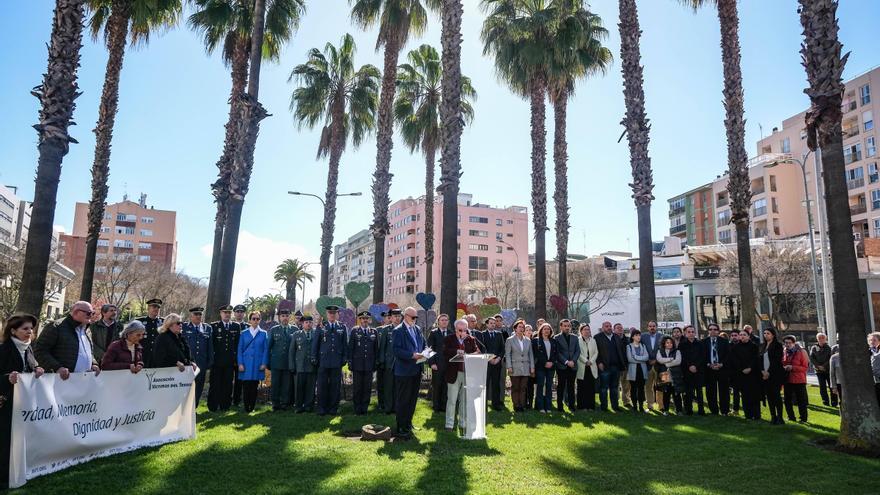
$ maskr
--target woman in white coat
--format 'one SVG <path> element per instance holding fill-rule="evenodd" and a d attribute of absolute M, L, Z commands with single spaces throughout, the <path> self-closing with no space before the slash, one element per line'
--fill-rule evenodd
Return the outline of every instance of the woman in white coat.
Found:
<path fill-rule="evenodd" d="M 641 343 L 641 332 L 633 328 L 630 338 L 630 342 L 626 347 L 626 352 L 628 364 L 627 379 L 630 383 L 630 396 L 631 396 L 633 412 L 645 412 L 644 403 L 646 399 L 645 390 L 645 384 L 648 373 L 647 363 L 649 359 L 648 351 L 645 345 Z"/>
<path fill-rule="evenodd" d="M 598 368 L 596 362 L 598 358 L 598 350 L 597 345 L 591 334 L 591 329 L 589 324 L 582 324 L 579 329 L 580 336 L 578 340 L 580 348 L 580 353 L 578 358 L 576 380 L 577 389 L 576 396 L 576 408 L 580 410 L 586 409 L 591 410 L 596 410 L 596 389 L 595 384 L 598 377 Z"/>

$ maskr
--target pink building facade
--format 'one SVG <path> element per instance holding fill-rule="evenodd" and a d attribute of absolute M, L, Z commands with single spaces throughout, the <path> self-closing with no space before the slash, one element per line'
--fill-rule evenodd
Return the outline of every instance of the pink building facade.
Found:
<path fill-rule="evenodd" d="M 473 202 L 471 194 L 458 194 L 458 275 L 460 287 L 479 283 L 486 280 L 493 272 L 510 272 L 517 268 L 523 272 L 528 273 L 528 216 L 526 207 L 515 206 L 496 208 Z M 425 197 L 404 199 L 394 202 L 389 209 L 389 221 L 391 228 L 385 244 L 385 300 L 391 301 L 397 297 L 426 291 L 425 238 Z M 440 290 L 442 218 L 442 197 L 436 197 L 434 204 L 434 252 L 432 292 L 439 294 Z"/>

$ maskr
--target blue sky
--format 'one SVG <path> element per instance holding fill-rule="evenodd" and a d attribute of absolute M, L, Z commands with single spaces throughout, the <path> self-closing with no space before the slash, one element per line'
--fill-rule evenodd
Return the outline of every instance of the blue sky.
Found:
<path fill-rule="evenodd" d="M 109 202 L 119 201 L 126 190 L 134 199 L 142 191 L 156 208 L 178 210 L 178 267 L 195 276 L 207 276 L 215 210 L 209 186 L 214 179 L 228 109 L 229 75 L 216 54 L 208 57 L 198 36 L 184 25 L 153 38 L 149 46 L 127 51 L 120 86 L 120 101 L 113 142 Z M 307 0 L 308 11 L 295 38 L 285 47 L 279 64 L 264 64 L 260 97 L 272 116 L 262 122 L 251 186 L 245 205 L 234 298 L 263 293 L 278 286 L 271 281 L 271 270 L 283 257 L 318 260 L 322 209 L 317 199 L 289 197 L 286 190 L 297 189 L 323 195 L 326 182 L 326 162 L 314 160 L 318 133 L 297 130 L 287 109 L 292 86 L 286 81 L 292 67 L 305 59 L 306 51 L 351 32 L 359 48 L 356 63 L 381 65 L 381 54 L 374 51 L 376 31 L 364 32 L 350 23 L 347 0 Z M 695 14 L 672 0 L 639 1 L 647 113 L 652 125 L 650 150 L 656 187 L 653 214 L 653 237 L 658 240 L 668 231 L 667 198 L 710 180 L 726 168 L 718 20 L 711 8 Z M 629 189 L 630 170 L 626 140 L 618 142 L 623 107 L 616 0 L 594 0 L 591 8 L 604 19 L 616 61 L 607 75 L 581 82 L 568 110 L 571 223 L 571 253 L 636 249 L 636 216 Z M 496 78 L 491 60 L 482 56 L 479 32 L 483 16 L 476 0 L 466 0 L 462 68 L 479 93 L 473 125 L 465 130 L 462 141 L 463 189 L 481 203 L 530 206 L 530 152 L 528 103 L 511 94 Z M 799 54 L 801 28 L 795 0 L 742 0 L 740 10 L 748 153 L 753 156 L 762 125 L 766 134 L 782 120 L 806 108 L 805 77 Z M 0 22 L 0 46 L 5 46 L 0 74 L 2 120 L 0 182 L 19 187 L 22 198 L 31 199 L 37 155 L 34 129 L 39 103 L 28 92 L 42 80 L 54 1 L 31 0 L 7 4 Z M 71 229 L 74 202 L 88 200 L 96 118 L 107 54 L 102 44 L 85 39 L 78 82 L 83 93 L 78 102 L 72 134 L 79 141 L 64 160 L 55 223 Z M 348 149 L 342 160 L 339 192 L 363 191 L 361 198 L 340 198 L 335 236 L 338 243 L 371 223 L 369 186 L 375 159 L 375 139 L 367 139 L 359 150 Z M 844 78 L 849 78 L 880 64 L 875 32 L 880 6 L 875 0 L 846 0 L 840 5 L 841 40 L 851 53 Z M 423 161 L 394 140 L 392 200 L 422 194 Z M 433 16 L 426 36 L 411 40 L 407 50 L 426 42 L 439 48 L 440 20 Z M 552 112 L 548 106 L 548 194 L 552 196 Z M 548 253 L 554 253 L 554 231 L 548 231 Z M 314 296 L 316 287 L 307 287 L 307 295 Z M 554 225 L 551 202 L 549 224 Z"/>

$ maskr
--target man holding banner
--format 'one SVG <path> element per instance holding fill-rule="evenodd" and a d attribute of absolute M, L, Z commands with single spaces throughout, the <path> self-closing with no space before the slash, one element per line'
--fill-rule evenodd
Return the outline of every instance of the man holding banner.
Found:
<path fill-rule="evenodd" d="M 91 304 L 85 301 L 78 301 L 72 306 L 68 315 L 61 320 L 49 323 L 45 326 L 34 344 L 34 352 L 36 360 L 46 371 L 58 373 L 62 380 L 67 380 L 71 372 L 77 373 L 89 371 L 94 371 L 96 376 L 100 373 L 100 369 L 93 355 L 91 342 L 87 330 L 93 312 Z"/>

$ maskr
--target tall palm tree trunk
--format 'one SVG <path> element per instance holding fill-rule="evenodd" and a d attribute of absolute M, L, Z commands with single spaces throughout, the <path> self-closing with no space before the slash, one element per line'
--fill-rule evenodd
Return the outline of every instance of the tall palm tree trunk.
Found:
<path fill-rule="evenodd" d="M 219 271 L 219 285 L 217 295 L 219 300 L 228 301 L 231 295 L 241 218 L 244 200 L 247 193 L 254 160 L 254 151 L 260 123 L 268 114 L 258 100 L 263 36 L 265 15 L 265 0 L 255 0 L 253 29 L 252 29 L 247 93 L 240 94 L 233 102 L 238 112 L 236 124 L 236 147 L 233 153 L 233 164 L 231 174 L 226 224 L 224 228 Z"/>
<path fill-rule="evenodd" d="M 436 150 L 432 147 L 425 150 L 426 167 L 425 182 L 425 244 L 424 248 L 425 256 L 424 260 L 425 264 L 425 293 L 433 293 L 433 271 L 434 249 L 434 183 Z"/>
<path fill-rule="evenodd" d="M 377 123 L 377 149 L 376 168 L 373 175 L 372 193 L 373 197 L 374 219 L 371 227 L 375 241 L 373 291 L 373 303 L 380 303 L 384 297 L 385 265 L 385 239 L 389 231 L 388 210 L 390 203 L 389 193 L 391 180 L 393 176 L 390 172 L 390 164 L 393 145 L 393 119 L 392 108 L 396 86 L 396 71 L 400 47 L 400 41 L 390 40 L 385 44 L 383 72 Z"/>
<path fill-rule="evenodd" d="M 728 190 L 732 199 L 731 204 L 737 237 L 738 270 L 741 299 L 741 312 L 742 324 L 755 326 L 756 312 L 752 273 L 749 227 L 749 217 L 751 201 L 751 193 L 748 169 L 748 157 L 745 145 L 744 95 L 742 85 L 740 46 L 738 32 L 738 14 L 736 0 L 718 0 L 717 5 L 721 36 L 722 59 L 724 78 L 723 96 L 726 111 L 725 124 L 728 152 L 728 163 L 729 175 Z"/>
<path fill-rule="evenodd" d="M 533 210 L 533 220 L 536 244 L 535 259 L 535 318 L 546 318 L 546 255 L 545 240 L 547 227 L 546 222 L 546 203 L 547 199 L 545 162 L 546 154 L 545 101 L 545 83 L 541 80 L 536 80 L 531 83 L 530 96 L 531 124 L 531 134 L 532 148 L 531 155 L 532 167 L 531 176 L 532 184 L 531 199 Z"/>
<path fill-rule="evenodd" d="M 329 146 L 330 148 L 327 181 L 327 186 L 324 203 L 324 216 L 321 226 L 322 230 L 320 259 L 321 267 L 319 290 L 320 295 L 329 295 L 329 262 L 332 248 L 335 224 L 337 192 L 339 173 L 339 165 L 343 151 L 345 100 L 340 97 L 333 104 L 332 115 L 334 128 L 331 133 Z"/>
<path fill-rule="evenodd" d="M 459 183 L 461 174 L 460 151 L 462 128 L 461 89 L 461 25 L 463 14 L 462 0 L 443 0 L 441 15 L 442 78 L 441 82 L 442 100 L 440 108 L 441 128 L 441 152 L 440 167 L 441 173 L 439 190 L 443 197 L 442 213 L 443 217 L 443 228 L 441 244 L 441 287 L 440 312 L 450 315 L 456 315 L 458 281 L 457 244 Z"/>
<path fill-rule="evenodd" d="M 219 171 L 217 180 L 212 185 L 212 190 L 217 206 L 211 264 L 207 297 L 207 304 L 206 313 L 210 319 L 219 319 L 219 306 L 231 303 L 227 300 L 220 300 L 218 296 L 220 263 L 225 225 L 227 221 L 227 206 L 233 157 L 237 138 L 236 129 L 237 109 L 234 102 L 245 89 L 247 83 L 248 55 L 247 38 L 238 38 L 235 43 L 231 68 L 231 74 L 232 84 L 230 98 L 230 110 L 228 120 L 225 126 L 225 136 L 223 152 L 216 165 Z"/>
<path fill-rule="evenodd" d="M 651 234 L 650 206 L 653 199 L 653 182 L 650 158 L 648 154 L 649 134 L 650 125 L 644 109 L 643 69 L 640 63 L 640 37 L 641 33 L 635 0 L 619 0 L 622 72 L 624 84 L 624 95 L 626 114 L 622 122 L 625 128 L 629 146 L 633 183 L 629 185 L 633 191 L 632 195 L 637 211 L 638 225 L 640 304 L 640 318 L 642 327 L 649 321 L 656 320 L 656 305 Z"/>
<path fill-rule="evenodd" d="M 568 95 L 563 90 L 553 98 L 554 114 L 554 151 L 555 185 L 554 199 L 556 210 L 556 235 L 558 270 L 558 295 L 568 302 L 567 265 L 567 250 L 569 234 L 569 209 L 568 198 L 567 161 L 568 157 L 567 152 L 566 129 Z M 567 318 L 567 304 L 560 317 Z"/>
<path fill-rule="evenodd" d="M 21 286 L 16 311 L 37 315 L 41 313 L 51 252 L 52 231 L 56 206 L 57 192 L 63 158 L 69 152 L 69 144 L 77 142 L 67 133 L 75 107 L 75 100 L 79 95 L 77 81 L 84 16 L 83 0 L 56 0 L 51 38 L 48 48 L 48 65 L 41 84 L 31 92 L 40 101 L 39 123 L 34 126 L 38 133 L 38 150 L 39 154 L 30 227 L 24 262 Z"/>
<path fill-rule="evenodd" d="M 119 89 L 119 81 L 122 68 L 130 15 L 131 2 L 124 0 L 114 0 L 111 7 L 111 13 L 107 22 L 107 37 L 108 57 L 97 125 L 94 131 L 96 135 L 95 155 L 92 170 L 92 193 L 88 213 L 88 230 L 80 296 L 80 300 L 91 301 L 98 240 L 103 219 L 108 191 L 109 167 L 112 137 L 118 107 Z"/>
<path fill-rule="evenodd" d="M 862 307 L 863 300 L 859 287 L 859 277 L 848 203 L 848 190 L 846 186 L 841 124 L 842 116 L 841 106 L 844 87 L 842 75 L 848 54 L 841 57 L 842 45 L 838 39 L 837 0 L 798 0 L 801 6 L 800 19 L 804 29 L 804 40 L 801 51 L 809 85 L 805 92 L 810 97 L 812 105 L 806 116 L 808 146 L 814 150 L 821 147 L 828 226 L 832 259 L 834 299 L 834 316 L 839 335 L 841 365 L 846 391 L 842 398 L 841 423 L 838 444 L 847 448 L 880 452 L 880 408 L 876 399 L 868 354 L 865 350 L 865 332 L 866 324 Z"/>

